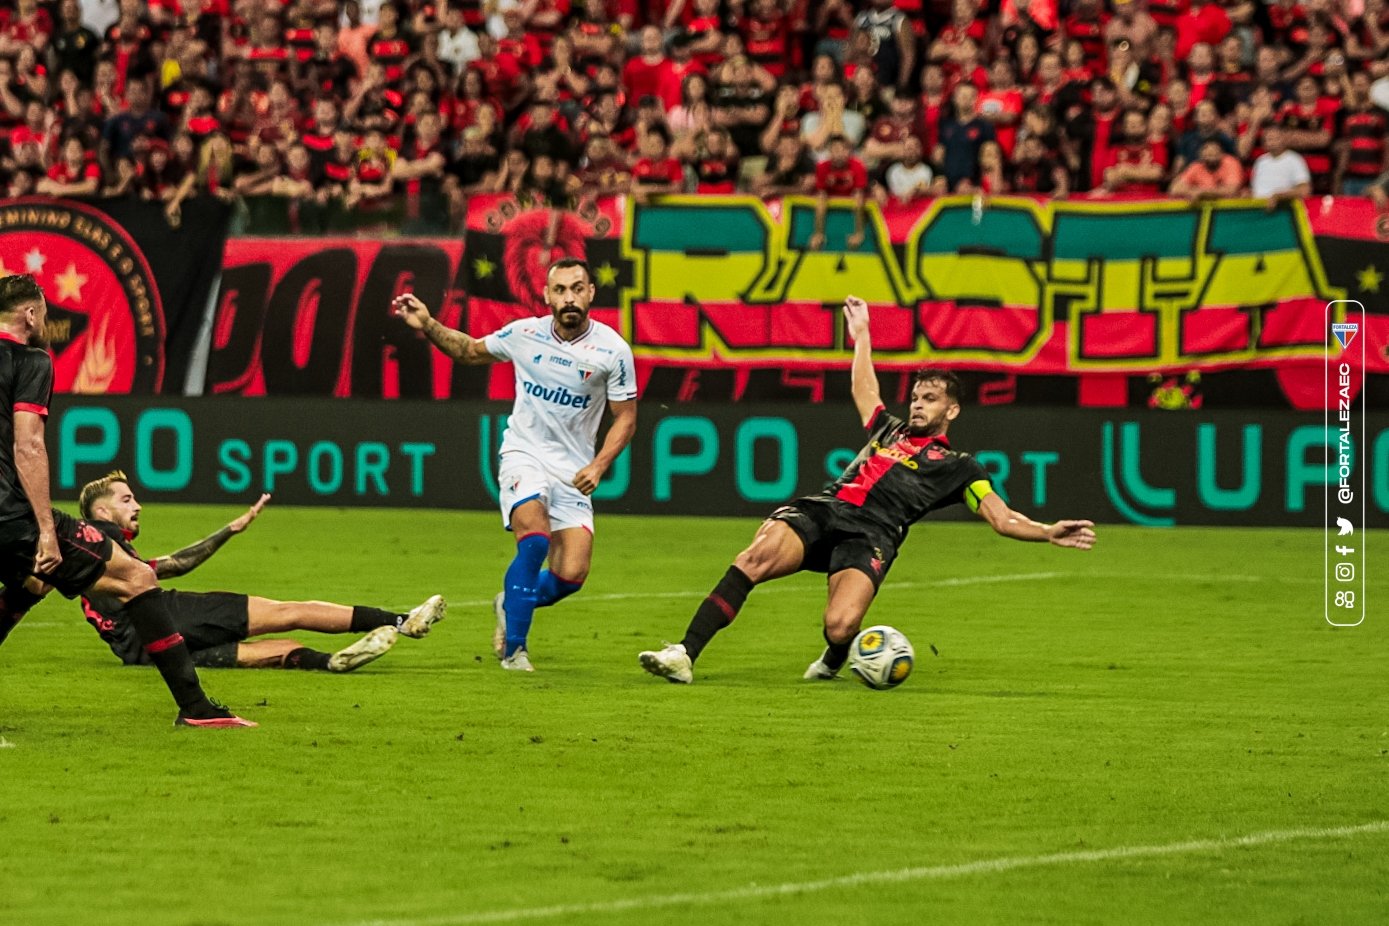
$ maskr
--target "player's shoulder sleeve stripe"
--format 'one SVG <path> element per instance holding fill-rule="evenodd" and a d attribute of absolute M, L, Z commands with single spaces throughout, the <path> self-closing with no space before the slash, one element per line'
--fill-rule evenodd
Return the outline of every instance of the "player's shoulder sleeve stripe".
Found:
<path fill-rule="evenodd" d="M 995 492 L 989 480 L 980 479 L 971 482 L 963 488 L 963 498 L 971 512 L 977 512 L 984 498 Z"/>
<path fill-rule="evenodd" d="M 886 410 L 884 405 L 880 404 L 876 408 L 865 426 L 866 430 L 873 431 L 879 423 Z"/>

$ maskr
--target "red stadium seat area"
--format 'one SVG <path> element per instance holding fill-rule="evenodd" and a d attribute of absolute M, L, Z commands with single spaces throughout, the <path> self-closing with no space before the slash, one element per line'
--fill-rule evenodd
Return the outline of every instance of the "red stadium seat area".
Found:
<path fill-rule="evenodd" d="M 251 230 L 307 233 L 361 229 L 430 233 L 456 231 L 470 193 L 511 191 L 524 203 L 567 209 L 598 195 L 688 193 L 816 194 L 904 200 L 946 193 L 1118 196 L 1367 195 L 1385 203 L 1389 92 L 1389 5 L 1383 0 L 436 0 L 333 2 L 327 0 L 11 0 L 0 13 L 0 179 L 8 196 L 133 197 L 163 202 L 171 222 L 188 196 L 205 192 L 242 203 Z"/>

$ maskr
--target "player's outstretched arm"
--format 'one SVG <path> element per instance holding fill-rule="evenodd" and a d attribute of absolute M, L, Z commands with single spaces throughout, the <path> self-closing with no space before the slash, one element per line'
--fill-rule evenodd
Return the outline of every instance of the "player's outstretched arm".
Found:
<path fill-rule="evenodd" d="M 637 400 L 619 401 L 610 401 L 609 406 L 614 418 L 602 446 L 592 462 L 577 472 L 573 480 L 573 485 L 586 495 L 592 495 L 602 477 L 621 453 L 628 445 L 635 434 L 637 423 Z"/>
<path fill-rule="evenodd" d="M 871 340 L 869 330 L 869 313 L 867 303 L 858 297 L 850 295 L 846 297 L 843 310 L 848 334 L 855 342 L 851 376 L 851 388 L 853 399 L 865 427 L 882 404 L 878 381 L 871 361 Z"/>
<path fill-rule="evenodd" d="M 487 351 L 482 340 L 473 338 L 464 332 L 448 328 L 432 317 L 427 306 L 411 292 L 396 297 L 392 303 L 394 313 L 412 328 L 421 331 L 439 350 L 459 363 L 472 365 L 496 362 L 500 360 Z"/>
<path fill-rule="evenodd" d="M 986 494 L 979 504 L 977 512 L 998 534 L 1013 539 L 1032 542 L 1048 542 L 1054 545 L 1085 550 L 1090 550 L 1096 540 L 1093 522 L 1088 520 L 1063 520 L 1048 524 L 1037 522 L 1012 509 L 996 494 Z"/>
<path fill-rule="evenodd" d="M 233 536 L 242 532 L 258 517 L 272 496 L 264 492 L 257 501 L 243 514 L 212 534 L 195 543 L 153 561 L 156 577 L 162 579 L 185 575 L 207 560 Z"/>

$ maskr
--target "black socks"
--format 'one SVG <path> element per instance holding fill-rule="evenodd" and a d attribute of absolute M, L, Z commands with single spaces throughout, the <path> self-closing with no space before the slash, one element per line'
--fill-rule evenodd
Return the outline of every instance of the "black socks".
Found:
<path fill-rule="evenodd" d="M 695 660 L 716 633 L 731 623 L 743 605 L 754 584 L 737 566 L 730 566 L 724 576 L 700 605 L 690 623 L 682 642 L 691 660 Z"/>
<path fill-rule="evenodd" d="M 129 620 L 151 661 L 159 671 L 182 713 L 193 718 L 218 715 L 202 689 L 189 650 L 182 636 L 176 631 L 166 590 L 154 588 L 131 599 L 125 604 Z"/>
<path fill-rule="evenodd" d="M 407 615 L 393 613 L 382 609 L 366 606 L 353 606 L 352 611 L 350 633 L 364 633 L 379 627 L 386 626 L 399 627 Z"/>
<path fill-rule="evenodd" d="M 327 671 L 329 667 L 330 654 L 313 650 L 306 647 L 300 647 L 287 654 L 282 660 L 281 667 L 287 669 L 298 669 Z M 379 624 L 372 626 L 383 626 Z"/>
<path fill-rule="evenodd" d="M 822 658 L 823 663 L 831 670 L 838 671 L 845 663 L 849 654 L 851 643 L 836 643 L 831 640 L 826 629 L 824 636 L 827 648 Z"/>

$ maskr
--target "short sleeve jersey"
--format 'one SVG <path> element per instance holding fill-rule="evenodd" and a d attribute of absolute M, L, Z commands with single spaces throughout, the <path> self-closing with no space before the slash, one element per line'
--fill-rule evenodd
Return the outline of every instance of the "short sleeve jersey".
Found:
<path fill-rule="evenodd" d="M 514 363 L 516 400 L 500 452 L 529 453 L 554 475 L 566 481 L 592 460 L 605 402 L 635 400 L 637 393 L 633 357 L 630 347 L 613 328 L 590 318 L 588 332 L 569 342 L 556 337 L 551 317 L 516 320 L 483 339 L 484 347 L 491 355 Z"/>
<path fill-rule="evenodd" d="M 33 517 L 32 507 L 19 481 L 14 455 L 15 434 L 14 417 L 16 412 L 30 412 L 46 417 L 52 394 L 53 364 L 47 352 L 39 348 L 31 347 L 6 332 L 0 332 L 0 522 Z"/>
<path fill-rule="evenodd" d="M 987 473 L 973 456 L 951 449 L 945 436 L 916 437 L 909 434 L 907 424 L 880 407 L 868 425 L 869 441 L 839 479 L 827 488 L 823 494 L 858 507 L 865 516 L 902 536 L 910 525 L 928 513 L 956 503 L 964 503 L 976 511 L 980 501 L 993 490 Z"/>

